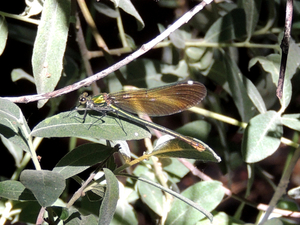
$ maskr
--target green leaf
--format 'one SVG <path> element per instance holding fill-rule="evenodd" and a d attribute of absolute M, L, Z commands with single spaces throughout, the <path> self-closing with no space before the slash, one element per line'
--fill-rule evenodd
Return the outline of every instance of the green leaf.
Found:
<path fill-rule="evenodd" d="M 138 221 L 137 216 L 134 209 L 125 199 L 121 198 L 118 201 L 117 207 L 113 218 L 111 224 L 112 225 L 138 225 Z"/>
<path fill-rule="evenodd" d="M 91 190 L 93 194 L 97 195 L 98 198 L 96 200 L 100 200 L 104 197 L 105 193 L 105 187 L 101 184 L 95 184 L 97 185 L 93 185 L 93 188 L 92 186 Z M 95 198 L 94 195 L 91 197 L 91 193 L 89 192 L 88 191 L 87 195 L 89 198 L 90 200 L 93 197 Z M 93 200 L 95 201 L 95 200 L 94 198 Z"/>
<path fill-rule="evenodd" d="M 69 213 L 69 218 L 64 221 L 64 225 L 93 225 L 98 223 L 97 217 L 95 215 L 91 214 L 86 216 L 82 214 L 76 209 L 72 208 Z"/>
<path fill-rule="evenodd" d="M 211 130 L 211 124 L 203 120 L 199 120 L 191 122 L 190 122 L 181 127 L 175 130 L 177 132 L 186 136 L 194 137 L 201 140 L 207 140 L 208 137 Z"/>
<path fill-rule="evenodd" d="M 263 114 L 260 114 L 251 119 L 244 133 L 242 144 L 242 151 L 244 160 L 248 163 L 254 163 L 262 160 L 271 155 L 276 151 L 280 144 L 280 139 L 283 133 L 283 127 L 282 127 L 280 115 L 274 111 L 269 111 Z"/>
<path fill-rule="evenodd" d="M 14 208 L 16 209 L 20 209 L 20 213 L 18 216 L 18 221 L 26 222 L 32 224 L 36 224 L 36 220 L 38 216 L 39 212 L 41 208 L 40 204 L 36 201 L 27 201 L 23 202 L 19 201 L 14 203 Z"/>
<path fill-rule="evenodd" d="M 240 221 L 230 216 L 223 212 L 219 212 L 216 214 L 214 214 L 213 220 L 213 224 L 220 224 L 240 225 L 245 223 L 242 221 Z M 196 225 L 212 225 L 211 221 L 207 220 L 209 219 L 204 219 L 197 223 Z"/>
<path fill-rule="evenodd" d="M 8 30 L 6 21 L 4 16 L 0 15 L 0 54 L 1 56 L 6 46 L 6 43 L 8 35 Z"/>
<path fill-rule="evenodd" d="M 65 187 L 65 180 L 62 175 L 58 173 L 50 171 L 42 170 L 38 171 L 34 170 L 25 170 L 21 173 L 20 178 L 20 180 L 22 184 L 32 192 L 37 200 L 41 206 L 46 207 L 51 205 L 56 201 L 63 191 Z"/>
<path fill-rule="evenodd" d="M 115 6 L 120 8 L 124 10 L 127 13 L 133 16 L 137 21 L 138 26 L 138 30 L 139 30 L 143 29 L 145 25 L 143 20 L 133 5 L 130 0 L 124 0 L 120 1 L 116 0 L 112 0 L 115 4 Z"/>
<path fill-rule="evenodd" d="M 34 0 L 30 0 L 32 1 L 26 1 L 26 5 L 27 5 L 24 12 L 22 14 L 27 17 L 30 17 L 34 15 L 38 15 L 42 10 L 43 9 L 43 5 L 44 1 Z"/>
<path fill-rule="evenodd" d="M 198 62 L 205 53 L 207 50 L 207 48 L 201 47 L 203 48 L 197 47 L 189 47 L 185 49 L 185 52 L 186 56 L 190 59 L 188 60 L 194 62 L 198 63 Z"/>
<path fill-rule="evenodd" d="M 33 73 L 38 94 L 46 93 L 54 90 L 62 74 L 63 64 L 63 59 L 65 51 L 68 34 L 69 20 L 71 9 L 71 1 L 67 0 L 59 2 L 50 0 L 45 0 L 42 14 L 40 24 L 38 28 L 37 36 L 34 45 L 32 60 Z M 40 100 L 37 107 L 41 108 L 48 100 Z"/>
<path fill-rule="evenodd" d="M 279 219 L 281 218 L 273 218 L 268 220 L 265 222 L 261 224 L 263 225 L 284 225 L 284 223 Z"/>
<path fill-rule="evenodd" d="M 98 224 L 101 225 L 109 225 L 112 219 L 115 212 L 119 196 L 119 190 L 118 181 L 115 175 L 108 169 L 104 168 L 105 177 L 107 184 L 106 192 L 101 205 L 99 215 L 99 220 Z"/>
<path fill-rule="evenodd" d="M 299 60 L 298 60 L 300 56 L 300 48 L 296 42 L 295 44 L 295 40 L 291 38 L 290 39 L 290 44 L 289 48 L 287 64 L 286 69 L 286 79 L 287 79 L 291 80 L 296 73 L 299 68 Z M 281 43 L 282 38 L 280 37 L 278 38 L 279 43 Z"/>
<path fill-rule="evenodd" d="M 30 130 L 20 108 L 15 104 L 10 101 L 0 98 L 0 134 L 1 134 L 7 139 L 24 150 L 25 151 L 29 151 L 29 149 L 27 141 L 28 135 L 29 137 Z"/>
<path fill-rule="evenodd" d="M 284 125 L 290 128 L 295 130 L 300 131 L 300 114 L 284 114 L 281 119 L 283 125 Z"/>
<path fill-rule="evenodd" d="M 208 70 L 204 71 L 202 71 L 202 74 L 221 86 L 228 94 L 232 95 L 229 86 L 226 73 L 223 72 L 226 71 L 226 66 L 224 62 L 224 57 L 222 56 L 219 57 L 221 58 L 217 60 L 213 60 Z"/>
<path fill-rule="evenodd" d="M 111 8 L 105 4 L 98 2 L 94 1 L 96 2 L 93 2 L 93 5 L 98 12 L 107 16 L 111 18 L 116 18 L 120 16 L 120 14 L 116 10 Z"/>
<path fill-rule="evenodd" d="M 27 73 L 22 69 L 13 69 L 11 73 L 11 78 L 13 82 L 15 82 L 21 79 L 24 79 L 29 81 L 34 84 L 35 82 L 34 78 L 29 74 Z"/>
<path fill-rule="evenodd" d="M 194 138 L 193 139 L 193 140 L 199 142 L 199 145 L 202 145 L 205 149 L 205 150 L 201 152 L 185 142 L 182 141 L 178 139 L 170 139 L 161 143 L 158 142 L 154 149 L 154 151 L 148 155 L 165 158 L 166 157 L 185 158 L 199 160 L 204 162 L 209 161 L 216 162 L 220 162 L 221 160 L 220 158 L 211 148 L 201 141 Z M 164 135 L 168 138 L 171 136 Z"/>
<path fill-rule="evenodd" d="M 259 62 L 265 71 L 271 74 L 273 82 L 277 87 L 277 85 L 279 76 L 279 72 L 281 57 L 279 54 L 271 54 L 266 57 L 256 57 L 251 59 L 249 63 L 249 67 L 251 67 L 258 62 Z M 286 72 L 286 78 L 284 82 L 283 95 L 282 99 L 280 99 L 281 104 L 284 109 L 289 105 L 291 98 L 292 94 L 292 90 L 291 79 L 295 71 L 291 69 L 287 69 Z M 289 62 L 287 62 L 287 68 L 288 68 Z"/>
<path fill-rule="evenodd" d="M 20 42 L 23 43 L 27 44 L 31 46 L 34 44 L 34 41 L 36 37 L 37 29 L 36 31 L 36 26 L 27 26 L 10 23 L 9 26 L 9 30 L 13 31 L 8 33 L 10 33 L 10 38 L 15 39 Z"/>
<path fill-rule="evenodd" d="M 293 188 L 288 191 L 289 198 L 290 197 L 294 199 L 300 199 L 300 187 L 299 186 L 294 188 Z"/>
<path fill-rule="evenodd" d="M 261 5 L 261 0 L 243 0 L 242 3 L 242 8 L 244 9 L 246 17 L 246 28 L 248 36 L 248 41 L 251 38 L 257 24 L 259 17 Z"/>
<path fill-rule="evenodd" d="M 252 117 L 254 113 L 252 109 L 253 108 L 253 104 L 250 99 L 246 90 L 243 80 L 242 74 L 237 65 L 233 60 L 226 55 L 224 55 L 225 62 L 226 66 L 226 72 L 227 78 L 231 92 L 233 99 L 241 117 L 243 121 L 244 122 L 248 122 L 251 117 L 252 119 Z"/>
<path fill-rule="evenodd" d="M 66 179 L 82 172 L 91 166 L 101 162 L 103 161 L 111 155 L 112 155 L 114 149 L 110 147 L 99 144 L 93 144 L 95 143 L 91 144 L 85 144 L 78 147 L 73 150 L 63 157 L 56 165 L 53 170 L 53 172 L 56 172 L 60 174 Z"/>
<path fill-rule="evenodd" d="M 101 118 L 98 112 L 89 112 L 86 117 L 84 124 L 82 121 L 83 115 L 78 112 L 71 113 L 69 112 L 64 112 L 51 117 L 46 119 L 38 124 L 32 131 L 31 135 L 41 137 L 69 137 L 90 138 L 112 140 L 137 140 L 145 138 L 149 138 L 151 136 L 148 129 L 129 120 L 123 119 L 122 117 L 114 116 L 107 115 Z"/>
<path fill-rule="evenodd" d="M 32 201 L 36 201 L 36 199 L 30 190 L 26 189 L 24 185 L 20 182 L 18 181 L 8 180 L 6 181 L 0 182 L 0 196 L 11 200 L 17 200 Z"/>
<path fill-rule="evenodd" d="M 161 190 L 157 188 L 153 188 L 153 186 L 142 181 L 138 180 L 137 183 L 137 188 L 140 195 L 141 200 L 158 215 L 161 216 L 163 215 L 163 208 L 164 196 Z M 145 179 L 150 180 L 150 178 L 149 178 L 144 175 L 140 175 Z"/>
<path fill-rule="evenodd" d="M 53 206 L 51 207 L 47 207 L 47 211 L 52 210 L 55 214 L 60 220 L 66 220 L 69 216 L 69 212 L 68 208 L 64 207 L 57 206 Z"/>
<path fill-rule="evenodd" d="M 173 158 L 160 158 L 160 161 L 162 165 L 164 171 L 168 172 L 171 176 L 174 176 L 178 178 L 178 182 L 179 182 L 181 178 L 182 178 L 190 172 L 191 171 L 178 160 L 179 159 Z M 185 159 L 188 161 L 193 164 L 195 161 L 196 160 L 190 159 Z"/>
<path fill-rule="evenodd" d="M 147 183 L 168 193 L 172 195 L 178 199 L 176 200 L 179 200 L 185 203 L 187 207 L 188 206 L 191 206 L 199 212 L 200 212 L 204 215 L 202 216 L 208 217 L 211 222 L 212 222 L 212 215 L 208 211 L 198 204 L 194 202 L 188 198 L 176 192 L 162 186 L 156 183 L 149 180 L 145 179 L 141 177 L 137 177 L 128 175 L 126 176 L 133 178 L 131 179 L 136 179 Z"/>
<path fill-rule="evenodd" d="M 183 49 L 185 48 L 185 42 L 184 38 L 182 34 L 182 31 L 178 30 L 176 30 L 170 34 L 169 37 L 172 43 L 176 48 Z"/>
<path fill-rule="evenodd" d="M 185 197 L 200 205 L 203 208 L 208 211 L 211 211 L 217 207 L 222 200 L 224 195 L 224 190 L 221 183 L 217 181 L 203 181 L 195 184 L 191 186 L 180 194 Z M 175 199 L 172 204 L 171 209 L 168 215 L 165 223 L 166 225 L 170 224 L 174 224 L 178 225 L 182 224 L 187 225 L 194 224 L 206 216 L 202 214 L 190 207 L 182 201 Z"/>
<path fill-rule="evenodd" d="M 252 102 L 260 113 L 265 113 L 267 110 L 264 100 L 256 87 L 248 78 L 244 77 L 243 76 L 243 81 L 244 85 L 246 88 L 248 95 Z"/>
<path fill-rule="evenodd" d="M 245 30 L 246 24 L 245 13 L 243 9 L 234 9 L 224 16 L 218 19 L 209 29 L 206 33 L 204 40 L 209 43 L 219 43 L 224 42 L 243 37 L 246 33 L 246 28 Z"/>
<path fill-rule="evenodd" d="M 10 141 L 2 135 L 0 135 L 1 140 L 3 144 L 11 154 L 13 157 L 14 158 L 16 167 L 20 167 L 23 159 L 23 151 L 21 147 L 19 146 Z"/>

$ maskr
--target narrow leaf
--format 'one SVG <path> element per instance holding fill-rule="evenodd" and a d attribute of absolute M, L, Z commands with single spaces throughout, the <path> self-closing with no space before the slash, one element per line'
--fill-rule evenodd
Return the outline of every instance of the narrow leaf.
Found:
<path fill-rule="evenodd" d="M 204 38 L 206 42 L 214 43 L 217 42 L 217 43 L 224 42 L 238 38 L 240 38 L 246 34 L 246 28 L 245 30 L 246 24 L 245 13 L 243 9 L 234 9 L 224 16 L 218 19 L 209 29 L 206 33 L 205 37 Z"/>
<path fill-rule="evenodd" d="M 20 146 L 15 144 L 6 138 L 2 135 L 0 135 L 1 140 L 3 144 L 11 154 L 13 157 L 14 158 L 16 167 L 20 167 L 24 156 L 23 155 L 23 151 L 21 147 L 20 149 Z"/>
<path fill-rule="evenodd" d="M 121 15 L 116 10 L 111 8 L 105 4 L 104 4 L 100 2 L 95 2 L 97 1 L 93 2 L 93 5 L 98 12 L 103 14 L 111 18 L 116 18 Z"/>
<path fill-rule="evenodd" d="M 282 124 L 290 128 L 295 130 L 300 131 L 300 114 L 286 114 L 282 116 L 281 121 L 282 119 Z"/>
<path fill-rule="evenodd" d="M 105 193 L 100 209 L 99 216 L 99 220 L 98 224 L 101 225 L 109 225 L 115 212 L 119 196 L 119 190 L 118 181 L 114 174 L 108 169 L 104 169 L 105 177 L 107 184 L 106 192 Z"/>
<path fill-rule="evenodd" d="M 265 113 L 267 110 L 265 103 L 261 95 L 254 84 L 247 78 L 245 77 L 243 77 L 243 81 L 244 85 L 246 88 L 248 95 L 252 102 L 260 113 Z"/>
<path fill-rule="evenodd" d="M 139 30 L 143 29 L 145 25 L 144 22 L 139 14 L 132 3 L 131 2 L 130 0 L 121 0 L 123 1 L 119 1 L 118 7 L 119 7 L 125 11 L 127 13 L 133 16 L 137 20 L 138 24 L 138 30 Z"/>
<path fill-rule="evenodd" d="M 40 25 L 39 25 L 36 39 L 34 45 L 32 61 L 33 71 L 36 86 L 38 94 L 49 92 L 54 90 L 60 78 L 62 73 L 63 63 L 63 58 L 65 51 L 68 34 L 69 20 L 71 8 L 71 0 L 59 1 L 45 0 Z M 39 101 L 38 106 L 40 108 L 44 105 L 47 100 Z"/>
<path fill-rule="evenodd" d="M 153 188 L 153 186 L 139 180 L 137 182 L 137 188 L 140 195 L 141 200 L 158 215 L 161 216 L 163 215 L 163 206 L 164 196 L 161 190 L 157 188 Z M 149 180 L 151 180 L 145 176 L 142 175 L 143 178 Z"/>
<path fill-rule="evenodd" d="M 8 30 L 6 21 L 4 16 L 1 15 L 0 18 L 0 54 L 1 56 L 5 48 L 8 35 Z"/>
<path fill-rule="evenodd" d="M 200 143 L 205 149 L 205 150 L 201 152 L 185 142 L 182 141 L 178 139 L 172 139 L 165 141 L 160 144 L 160 142 L 157 143 L 157 145 L 154 150 L 150 155 L 153 156 L 165 158 L 166 157 L 184 158 L 200 160 L 205 162 L 207 161 L 220 162 L 221 160 L 220 158 L 211 148 L 201 141 L 194 138 L 193 140 L 194 140 Z"/>
<path fill-rule="evenodd" d="M 21 148 L 25 151 L 29 151 L 29 149 L 27 141 L 26 141 L 30 132 L 30 130 L 20 108 L 15 104 L 8 100 L 7 100 L 0 98 L 0 134 L 1 134 L 10 141 Z"/>
<path fill-rule="evenodd" d="M 34 79 L 31 75 L 27 73 L 22 69 L 13 69 L 11 73 L 11 78 L 13 82 L 15 82 L 21 79 L 25 79 L 29 81 L 34 84 L 35 83 Z"/>
<path fill-rule="evenodd" d="M 253 104 L 250 99 L 246 90 L 241 73 L 236 63 L 230 58 L 226 55 L 224 55 L 224 57 L 226 68 L 226 72 L 227 78 L 232 95 L 233 99 L 241 117 L 244 122 L 248 122 L 250 118 L 252 118 L 254 112 L 252 111 L 253 105 Z"/>
<path fill-rule="evenodd" d="M 242 151 L 244 160 L 248 163 L 254 163 L 262 160 L 274 153 L 280 145 L 280 139 L 283 133 L 283 129 L 281 123 L 281 119 L 279 115 L 274 111 L 268 111 L 267 113 L 258 115 L 251 119 L 244 133 L 242 145 Z"/>
<path fill-rule="evenodd" d="M 249 41 L 254 31 L 258 21 L 260 12 L 261 4 L 261 0 L 242 0 L 243 8 L 245 10 L 246 20 L 246 28 L 248 36 L 248 39 Z"/>

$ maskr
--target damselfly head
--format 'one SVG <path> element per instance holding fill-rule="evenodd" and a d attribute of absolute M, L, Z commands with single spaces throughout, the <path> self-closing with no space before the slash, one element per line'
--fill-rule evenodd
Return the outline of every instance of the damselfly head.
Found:
<path fill-rule="evenodd" d="M 84 105 L 88 102 L 87 101 L 91 100 L 91 96 L 88 96 L 90 95 L 86 92 L 85 92 L 81 94 L 79 98 L 79 103 L 80 105 Z"/>

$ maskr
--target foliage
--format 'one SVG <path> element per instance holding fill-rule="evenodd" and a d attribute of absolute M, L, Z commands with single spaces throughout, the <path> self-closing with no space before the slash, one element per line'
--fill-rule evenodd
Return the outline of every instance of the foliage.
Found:
<path fill-rule="evenodd" d="M 126 58 L 131 53 L 145 53 L 146 45 L 139 47 L 165 31 L 174 19 L 173 14 L 184 12 L 196 5 L 198 1 L 115 1 L 86 1 L 76 1 L 33 0 L 20 16 L 13 4 L 0 12 L 0 60 L 3 68 L 2 97 L 0 101 L 0 132 L 3 145 L 2 162 L 14 160 L 15 168 L 0 174 L 1 225 L 6 221 L 43 224 L 209 224 L 212 219 L 214 224 L 242 224 L 260 221 L 263 216 L 256 211 L 254 218 L 243 212 L 245 204 L 262 211 L 257 205 L 261 200 L 252 196 L 263 194 L 256 189 L 258 182 L 269 183 L 263 186 L 270 195 L 260 196 L 265 201 L 278 202 L 271 193 L 286 189 L 265 175 L 272 161 L 286 163 L 274 166 L 282 170 L 272 172 L 276 179 L 290 179 L 292 161 L 297 161 L 298 133 L 300 126 L 298 73 L 300 53 L 298 44 L 299 2 L 295 2 L 293 26 L 282 98 L 278 100 L 275 93 L 279 74 L 281 59 L 280 43 L 283 35 L 284 17 L 279 17 L 285 8 L 281 1 L 240 0 L 236 2 L 219 2 L 210 4 L 149 51 L 149 55 L 143 55 L 131 62 L 127 60 L 119 70 L 107 66 L 119 61 L 133 58 L 134 54 Z M 168 136 L 161 136 L 153 146 L 149 129 L 117 114 L 70 110 L 76 96 L 84 90 L 98 94 L 99 90 L 113 92 L 132 86 L 143 88 L 152 88 L 187 79 L 199 81 L 206 85 L 208 93 L 200 108 L 191 108 L 194 113 L 154 120 L 168 127 L 181 126 L 177 131 L 197 141 L 205 151 L 200 151 L 194 146 Z M 17 60 L 10 62 L 12 56 L 17 57 L 12 43 L 18 43 L 20 53 L 32 60 L 21 65 Z M 271 218 L 263 224 L 292 224 L 297 222 L 281 218 Z M 227 201 L 222 203 L 225 194 L 237 199 L 239 203 L 232 211 Z M 211 175 L 210 168 L 218 172 L 210 178 L 202 174 L 193 164 L 200 167 L 205 162 L 206 172 Z M 242 184 L 242 192 L 234 193 L 225 187 L 227 182 L 233 189 L 237 183 Z M 289 190 L 290 197 L 299 199 L 299 188 Z M 107 77 L 103 71 L 93 75 L 92 71 L 100 71 L 105 68 L 112 72 Z M 86 87 L 96 76 L 103 79 Z M 37 105 L 14 104 L 38 101 Z M 293 209 L 284 209 L 297 211 L 297 202 L 293 200 Z M 241 178 L 244 171 L 248 174 L 245 183 Z M 279 154 L 284 154 L 284 160 L 276 160 Z M 190 172 L 204 180 L 198 182 Z M 79 90 L 75 95 L 66 94 L 73 90 Z M 41 95 L 29 96 L 25 93 L 36 93 Z M 135 140 L 145 139 L 145 145 Z M 70 141 L 67 147 L 65 143 L 66 137 Z M 286 201 L 282 198 L 279 207 Z M 233 176 L 240 176 L 237 182 Z M 24 46 L 29 50 L 22 52 Z"/>

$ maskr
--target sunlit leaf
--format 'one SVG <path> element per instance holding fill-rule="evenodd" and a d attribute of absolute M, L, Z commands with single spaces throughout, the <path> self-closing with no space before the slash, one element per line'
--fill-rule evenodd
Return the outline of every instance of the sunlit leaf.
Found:
<path fill-rule="evenodd" d="M 28 138 L 30 131 L 30 130 L 20 108 L 15 104 L 8 100 L 7 100 L 0 98 L 0 133 L 7 139 L 24 150 L 25 151 L 29 151 L 28 142 L 26 141 Z"/>
<path fill-rule="evenodd" d="M 107 185 L 106 191 L 100 208 L 99 216 L 99 220 L 98 224 L 101 225 L 109 225 L 115 212 L 117 203 L 119 196 L 119 192 L 118 181 L 114 174 L 108 169 L 104 169 L 105 177 Z"/>
<path fill-rule="evenodd" d="M 114 2 L 116 7 L 120 7 L 122 9 L 127 13 L 133 16 L 137 21 L 138 26 L 138 30 L 139 30 L 143 29 L 145 25 L 143 20 L 130 0 L 120 0 L 122 1 L 116 0 L 112 0 L 112 2 Z"/>
<path fill-rule="evenodd" d="M 48 118 L 41 122 L 33 129 L 31 134 L 34 136 L 45 137 L 68 137 L 91 138 L 111 140 L 137 140 L 145 138 L 150 136 L 148 129 L 140 125 L 135 124 L 131 121 L 126 120 L 121 117 L 115 116 L 107 115 L 103 117 L 100 113 L 96 112 L 92 112 L 88 113 L 86 117 L 84 123 L 82 120 L 84 115 L 77 112 L 65 112 L 56 115 L 52 117 Z"/>
<path fill-rule="evenodd" d="M 224 190 L 221 183 L 217 181 L 202 181 L 204 182 L 199 182 L 191 186 L 181 193 L 181 195 L 189 199 L 198 204 L 206 210 L 211 211 L 219 205 L 223 198 L 224 194 Z M 184 202 L 179 200 L 180 199 L 175 199 L 172 204 L 171 209 L 167 217 L 165 224 L 179 224 L 177 225 L 184 224 L 186 225 L 193 224 L 206 216 L 202 214 L 190 207 Z"/>
<path fill-rule="evenodd" d="M 300 131 L 300 114 L 284 114 L 281 119 L 282 120 L 282 124 L 290 128 L 295 130 Z"/>
<path fill-rule="evenodd" d="M 1 56 L 5 48 L 8 35 L 8 30 L 6 21 L 4 16 L 0 16 L 0 54 Z"/>
<path fill-rule="evenodd" d="M 242 151 L 244 159 L 247 163 L 254 163 L 260 161 L 273 154 L 278 148 L 280 144 L 280 138 L 282 137 L 283 131 L 280 115 L 274 111 L 269 111 L 264 114 L 260 114 L 256 116 L 250 120 L 244 133 L 242 145 Z"/>
<path fill-rule="evenodd" d="M 141 200 L 157 214 L 157 215 L 162 216 L 163 210 L 164 195 L 163 194 L 161 190 L 157 188 L 153 188 L 153 186 L 141 181 L 137 181 L 137 189 L 140 195 Z M 142 175 L 142 177 L 146 178 L 148 180 L 150 179 Z"/>
<path fill-rule="evenodd" d="M 167 157 L 184 158 L 200 160 L 205 162 L 207 161 L 220 162 L 221 160 L 219 156 L 208 146 L 204 143 L 199 140 L 195 139 L 192 139 L 196 141 L 205 148 L 205 150 L 201 152 L 185 142 L 182 141 L 178 139 L 171 139 L 166 141 L 162 143 L 157 145 L 154 150 L 150 155 L 154 155 L 157 157 L 163 157 L 163 158 Z"/>
<path fill-rule="evenodd" d="M 63 59 L 66 47 L 69 27 L 69 20 L 71 9 L 71 0 L 66 0 L 61 2 L 46 0 L 44 4 L 40 25 L 39 25 L 36 39 L 34 45 L 32 60 L 32 64 L 36 87 L 39 94 L 53 91 L 61 77 L 63 66 Z M 47 100 L 41 100 L 38 104 L 39 109 L 43 106 Z"/>

